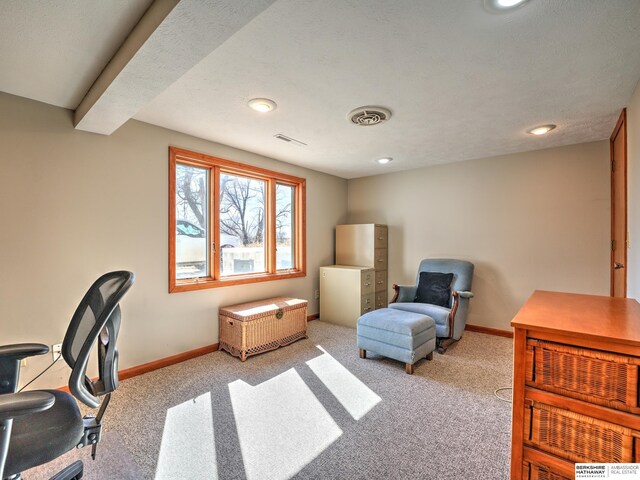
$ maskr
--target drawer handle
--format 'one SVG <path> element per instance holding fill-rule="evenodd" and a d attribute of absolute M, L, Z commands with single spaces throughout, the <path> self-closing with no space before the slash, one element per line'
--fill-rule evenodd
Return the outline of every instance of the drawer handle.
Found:
<path fill-rule="evenodd" d="M 365 283 L 364 286 L 370 286 L 371 285 L 370 281 L 369 283 Z"/>
<path fill-rule="evenodd" d="M 379 240 L 384 240 L 384 237 L 378 237 Z"/>
<path fill-rule="evenodd" d="M 382 262 L 385 260 L 382 259 L 378 259 L 378 262 Z"/>
<path fill-rule="evenodd" d="M 367 307 L 363 310 L 366 311 L 368 311 L 372 309 L 371 307 Z"/>

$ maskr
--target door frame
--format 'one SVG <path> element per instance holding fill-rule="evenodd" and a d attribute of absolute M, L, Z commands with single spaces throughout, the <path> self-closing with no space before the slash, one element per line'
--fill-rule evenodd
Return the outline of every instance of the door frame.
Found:
<path fill-rule="evenodd" d="M 626 117 L 626 108 L 623 108 L 616 124 L 610 137 L 610 165 L 611 187 L 611 230 L 610 275 L 610 296 L 614 296 L 614 258 L 615 252 L 613 248 L 613 241 L 615 238 L 615 213 L 616 209 L 615 200 L 614 169 L 614 141 L 623 128 L 624 136 L 623 154 L 624 160 L 624 168 L 619 173 L 623 175 L 623 187 L 624 209 L 625 213 L 623 221 L 624 223 L 624 240 L 616 242 L 616 249 L 623 248 L 623 262 L 625 270 L 623 289 L 625 298 L 627 294 L 627 252 L 628 244 L 627 240 L 628 230 L 628 219 L 627 178 L 627 140 Z"/>

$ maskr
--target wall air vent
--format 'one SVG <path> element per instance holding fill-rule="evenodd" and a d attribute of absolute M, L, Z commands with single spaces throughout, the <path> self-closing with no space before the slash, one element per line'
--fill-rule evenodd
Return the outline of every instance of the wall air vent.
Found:
<path fill-rule="evenodd" d="M 391 112 L 386 108 L 375 106 L 365 106 L 354 109 L 350 112 L 347 117 L 354 125 L 363 126 L 373 126 L 387 121 L 391 116 Z"/>
<path fill-rule="evenodd" d="M 302 146 L 307 146 L 307 144 L 298 140 L 295 139 L 279 133 L 279 134 L 274 135 L 274 137 L 283 141 L 288 142 L 295 145 Z"/>

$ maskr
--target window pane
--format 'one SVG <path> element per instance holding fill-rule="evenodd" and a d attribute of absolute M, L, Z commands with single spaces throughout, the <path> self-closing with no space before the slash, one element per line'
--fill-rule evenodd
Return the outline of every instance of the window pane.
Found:
<path fill-rule="evenodd" d="M 176 278 L 181 279 L 208 276 L 209 252 L 209 233 L 207 205 L 209 182 L 208 170 L 178 163 L 176 167 L 176 236 L 175 240 L 176 260 Z"/>
<path fill-rule="evenodd" d="M 227 275 L 266 272 L 265 251 L 265 218 L 264 220 L 266 181 L 222 173 L 220 177 L 220 229 L 221 275 Z"/>
<path fill-rule="evenodd" d="M 294 247 L 295 241 L 293 237 L 294 227 L 294 198 L 295 188 L 291 186 L 287 185 L 276 184 L 276 217 L 275 221 L 276 231 L 276 266 L 277 270 L 290 269 L 295 267 Z"/>

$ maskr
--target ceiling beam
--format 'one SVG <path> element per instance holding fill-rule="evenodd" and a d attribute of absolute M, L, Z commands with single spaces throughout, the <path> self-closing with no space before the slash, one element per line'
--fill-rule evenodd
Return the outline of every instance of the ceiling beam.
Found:
<path fill-rule="evenodd" d="M 274 2 L 276 0 L 156 0 L 149 8 L 89 90 L 74 113 L 74 124 L 77 129 L 106 135 L 111 134 L 167 88 Z"/>

